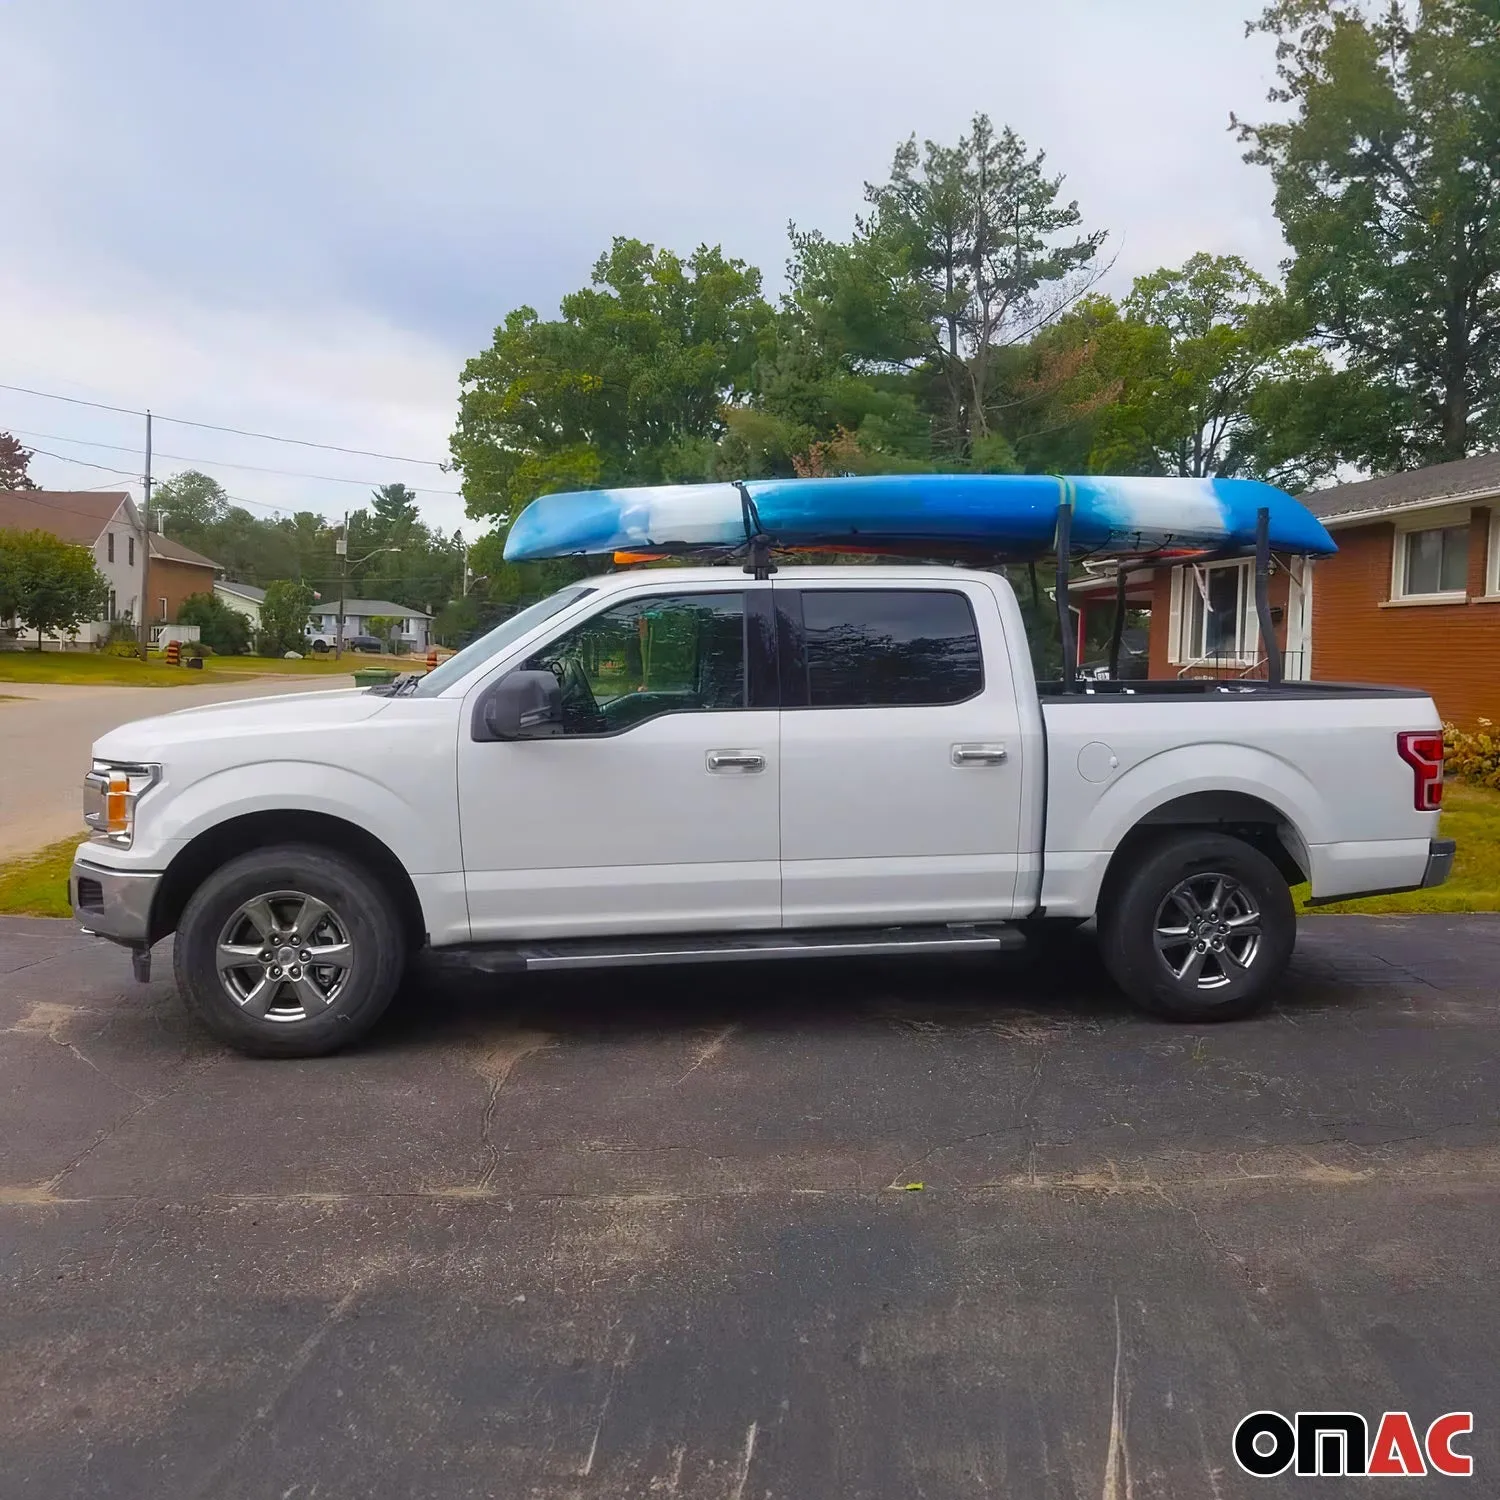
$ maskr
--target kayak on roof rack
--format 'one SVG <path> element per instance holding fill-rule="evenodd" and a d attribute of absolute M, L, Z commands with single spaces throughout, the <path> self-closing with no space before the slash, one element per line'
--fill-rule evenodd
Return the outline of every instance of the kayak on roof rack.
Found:
<path fill-rule="evenodd" d="M 1084 476 L 933 474 L 780 479 L 577 491 L 544 495 L 527 506 L 509 530 L 504 555 L 509 562 L 623 551 L 682 552 L 743 546 L 757 533 L 778 550 L 838 546 L 896 554 L 981 556 L 989 559 L 1033 560 L 1054 551 L 1060 513 L 1069 506 L 1071 551 L 1134 554 L 1169 550 L 1229 552 L 1256 547 L 1258 512 L 1268 511 L 1270 548 L 1312 556 L 1333 554 L 1337 547 L 1321 523 L 1291 495 L 1254 480 Z"/>

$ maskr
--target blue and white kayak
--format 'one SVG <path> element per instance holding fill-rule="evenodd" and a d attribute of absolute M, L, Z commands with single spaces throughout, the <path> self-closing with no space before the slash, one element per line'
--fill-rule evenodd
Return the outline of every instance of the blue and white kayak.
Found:
<path fill-rule="evenodd" d="M 939 554 L 948 549 L 1034 559 L 1052 549 L 1061 504 L 1072 502 L 1071 538 L 1075 551 L 1133 553 L 1165 549 L 1210 550 L 1253 549 L 1259 509 L 1268 509 L 1271 548 L 1310 556 L 1333 554 L 1337 546 L 1320 522 L 1292 496 L 1270 485 L 1248 480 L 974 475 L 888 475 L 829 478 L 748 480 L 745 485 L 764 533 L 780 548 L 829 547 Z M 510 529 L 503 556 L 510 562 L 618 551 L 673 552 L 741 546 L 748 539 L 740 488 L 729 482 L 568 492 L 544 495 L 527 506 Z"/>

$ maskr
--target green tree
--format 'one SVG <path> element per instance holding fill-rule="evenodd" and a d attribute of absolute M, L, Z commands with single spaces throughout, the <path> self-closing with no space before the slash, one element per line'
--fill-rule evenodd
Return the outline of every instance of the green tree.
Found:
<path fill-rule="evenodd" d="M 1494 0 L 1430 0 L 1378 10 L 1357 0 L 1277 0 L 1251 27 L 1276 37 L 1279 79 L 1271 101 L 1292 107 L 1291 118 L 1239 126 L 1250 159 L 1271 169 L 1278 218 L 1293 252 L 1287 286 L 1319 331 L 1374 391 L 1361 457 L 1379 467 L 1458 459 L 1500 439 L 1500 9 Z"/>
<path fill-rule="evenodd" d="M 979 114 L 954 148 L 927 141 L 919 153 L 914 136 L 897 149 L 889 182 L 865 187 L 872 212 L 855 233 L 881 261 L 901 268 L 893 284 L 901 293 L 884 303 L 898 349 L 918 322 L 924 331 L 922 355 L 934 374 L 937 399 L 932 403 L 939 446 L 955 458 L 968 459 L 996 425 L 992 404 L 999 350 L 1028 338 L 1059 316 L 1096 277 L 1095 264 L 1104 233 L 1074 234 L 1083 220 L 1076 202 L 1061 200 L 1062 178 L 1044 173 L 1045 153 L 1031 151 L 1009 126 L 997 133 L 986 114 Z"/>
<path fill-rule="evenodd" d="M 44 531 L 17 532 L 0 530 L 0 616 L 14 616 L 35 632 L 40 650 L 44 633 L 71 634 L 82 624 L 100 618 L 106 606 L 108 585 L 96 568 L 91 551 L 84 547 L 64 542 Z"/>
<path fill-rule="evenodd" d="M 704 245 L 686 259 L 633 239 L 619 238 L 595 266 L 591 285 L 562 299 L 561 318 L 545 322 L 528 306 L 509 313 L 488 350 L 468 361 L 462 375 L 459 418 L 451 443 L 470 517 L 493 518 L 501 527 L 535 496 L 551 490 L 700 479 L 712 473 L 716 443 L 725 430 L 724 409 L 743 403 L 773 316 L 756 269 Z"/>
<path fill-rule="evenodd" d="M 354 597 L 382 598 L 436 614 L 462 587 L 462 569 L 466 549 L 458 533 L 451 538 L 421 521 L 416 492 L 399 483 L 385 485 L 373 492 L 370 507 L 353 512 L 349 519 L 349 551 L 356 564 L 349 570 L 349 591 Z M 321 584 L 326 595 L 333 580 Z"/>
<path fill-rule="evenodd" d="M 184 599 L 177 612 L 177 624 L 199 626 L 201 641 L 216 653 L 222 655 L 241 654 L 248 649 L 250 642 L 250 623 L 247 617 L 213 593 L 197 593 Z"/>
<path fill-rule="evenodd" d="M 374 615 L 367 617 L 366 623 L 369 633 L 377 638 L 391 653 L 396 650 L 396 637 L 402 623 L 401 616 Z"/>
<path fill-rule="evenodd" d="M 26 449 L 10 432 L 0 431 L 0 490 L 25 490 L 38 488 L 28 471 L 29 462 L 33 455 L 32 451 Z"/>
<path fill-rule="evenodd" d="M 314 592 L 307 584 L 286 580 L 278 580 L 269 584 L 261 609 L 261 638 L 257 644 L 266 654 L 281 655 L 288 651 L 304 652 L 306 648 L 306 630 L 309 623 L 314 599 Z"/>
<path fill-rule="evenodd" d="M 1113 398 L 1098 411 L 1088 465 L 1096 472 L 1139 472 L 1191 477 L 1258 477 L 1297 490 L 1330 476 L 1339 463 L 1353 416 L 1361 411 L 1362 381 L 1347 372 L 1336 371 L 1322 352 L 1309 345 L 1296 312 L 1279 290 L 1238 258 L 1199 254 L 1182 266 L 1138 278 L 1117 317 L 1104 303 L 1094 309 L 1094 358 Z"/>
<path fill-rule="evenodd" d="M 229 498 L 219 482 L 198 470 L 185 470 L 155 485 L 152 498 L 152 509 L 161 522 L 162 530 L 196 549 L 197 541 L 223 523 L 230 512 Z"/>

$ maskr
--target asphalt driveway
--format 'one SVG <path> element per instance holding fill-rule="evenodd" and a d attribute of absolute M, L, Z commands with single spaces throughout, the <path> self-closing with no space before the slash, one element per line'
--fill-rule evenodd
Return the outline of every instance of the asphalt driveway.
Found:
<path fill-rule="evenodd" d="M 24 854 L 78 832 L 81 838 L 81 782 L 89 768 L 92 743 L 110 729 L 137 719 L 221 701 L 353 686 L 352 676 L 295 677 L 291 675 L 178 687 L 109 687 L 89 685 L 0 682 L 0 764 L 6 773 L 0 780 L 0 862 Z"/>
<path fill-rule="evenodd" d="M 1476 1492 L 1489 1493 L 1500 1462 L 1500 1216 L 1499 918 L 1309 921 L 1278 1010 L 1257 1022 L 1196 1031 L 1141 1020 L 1110 994 L 1086 945 L 1067 958 L 743 968 L 523 981 L 505 989 L 423 970 L 375 1037 L 358 1052 L 319 1062 L 251 1063 L 208 1044 L 180 1013 L 161 954 L 151 987 L 133 985 L 125 956 L 42 920 L 0 922 L 0 1491 L 7 1497 L 683 1497 L 725 1500 L 986 1496 L 1135 1500 L 1347 1492 L 1343 1481 L 1249 1480 L 1230 1457 L 1232 1428 L 1251 1410 L 1475 1411 Z"/>

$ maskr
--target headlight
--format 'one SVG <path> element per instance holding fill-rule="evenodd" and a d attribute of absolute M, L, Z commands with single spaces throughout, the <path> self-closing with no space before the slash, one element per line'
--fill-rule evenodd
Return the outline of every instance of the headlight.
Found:
<path fill-rule="evenodd" d="M 128 848 L 132 842 L 137 802 L 160 778 L 161 768 L 155 764 L 124 764 L 96 761 L 84 781 L 84 820 L 95 840 Z"/>

